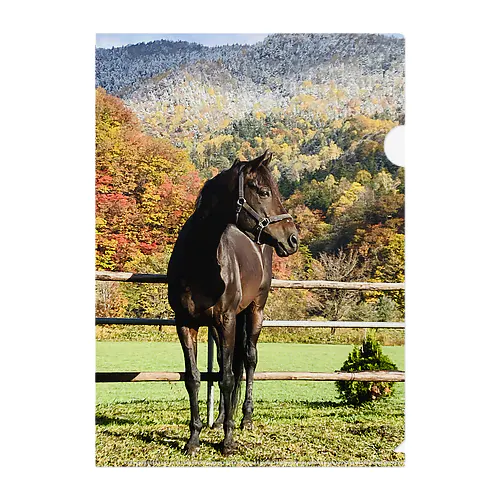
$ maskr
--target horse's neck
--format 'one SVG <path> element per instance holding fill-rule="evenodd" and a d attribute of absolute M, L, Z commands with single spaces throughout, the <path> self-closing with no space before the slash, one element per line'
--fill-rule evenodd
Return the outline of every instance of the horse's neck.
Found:
<path fill-rule="evenodd" d="M 235 218 L 235 212 L 232 208 L 231 200 L 236 198 L 237 194 L 232 192 L 233 190 L 228 187 L 231 183 L 225 176 L 222 189 L 220 185 L 214 184 L 210 184 L 202 190 L 198 205 L 189 222 L 183 246 L 193 259 L 199 258 L 203 260 L 210 260 L 216 258 L 217 249 L 222 235 L 229 224 L 234 222 Z M 223 182 L 220 177 L 215 183 Z M 227 176 L 227 174 L 220 174 Z M 214 180 L 208 182 L 214 182 Z"/>
<path fill-rule="evenodd" d="M 222 215 L 217 213 L 205 214 L 201 216 L 195 212 L 183 230 L 185 233 L 182 246 L 184 252 L 194 257 L 198 256 L 203 259 L 207 258 L 212 259 L 216 257 L 217 249 L 222 235 L 228 224 L 232 222 Z"/>

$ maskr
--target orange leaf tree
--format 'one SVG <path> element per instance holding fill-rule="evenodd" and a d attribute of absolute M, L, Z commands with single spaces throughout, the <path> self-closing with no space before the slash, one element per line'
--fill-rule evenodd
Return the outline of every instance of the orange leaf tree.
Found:
<path fill-rule="evenodd" d="M 96 94 L 96 264 L 99 269 L 121 270 L 127 264 L 140 256 L 162 251 L 175 240 L 180 228 L 192 211 L 201 183 L 199 175 L 189 160 L 187 153 L 174 147 L 166 140 L 148 136 L 142 132 L 139 121 L 120 99 L 109 95 L 103 89 L 97 89 Z"/>

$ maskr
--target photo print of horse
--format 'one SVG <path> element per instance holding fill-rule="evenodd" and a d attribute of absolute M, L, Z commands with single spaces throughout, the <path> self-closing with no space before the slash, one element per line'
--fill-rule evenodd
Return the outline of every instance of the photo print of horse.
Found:
<path fill-rule="evenodd" d="M 96 466 L 403 466 L 404 416 L 404 329 L 405 293 L 404 227 L 405 169 L 388 159 L 384 146 L 387 134 L 405 123 L 405 41 L 396 34 L 272 34 L 98 34 L 96 40 L 95 88 L 96 122 Z"/>

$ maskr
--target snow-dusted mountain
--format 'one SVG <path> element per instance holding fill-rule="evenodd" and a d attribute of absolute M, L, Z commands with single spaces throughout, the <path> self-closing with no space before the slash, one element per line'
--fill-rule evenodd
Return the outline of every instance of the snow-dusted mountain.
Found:
<path fill-rule="evenodd" d="M 198 44 L 163 40 L 117 48 L 96 50 L 96 85 L 122 98 L 141 118 L 149 132 L 155 135 L 168 134 L 176 138 L 196 137 L 219 130 L 250 113 L 285 113 L 310 117 L 321 114 L 329 119 L 337 119 L 359 114 L 396 119 L 404 113 L 404 39 L 381 35 L 358 34 L 275 34 L 254 45 L 239 45 L 207 47 Z"/>

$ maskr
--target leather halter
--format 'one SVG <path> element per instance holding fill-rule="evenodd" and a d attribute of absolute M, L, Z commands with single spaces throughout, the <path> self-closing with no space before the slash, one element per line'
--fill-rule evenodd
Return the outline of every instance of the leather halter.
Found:
<path fill-rule="evenodd" d="M 236 224 L 237 224 L 240 212 L 243 208 L 249 213 L 251 217 L 255 219 L 257 223 L 251 231 L 256 237 L 255 243 L 262 245 L 260 238 L 263 230 L 269 225 L 287 219 L 294 220 L 290 214 L 282 214 L 269 217 L 263 217 L 252 208 L 247 202 L 244 196 L 244 182 L 243 167 L 239 169 L 238 186 L 238 199 L 236 203 Z"/>

